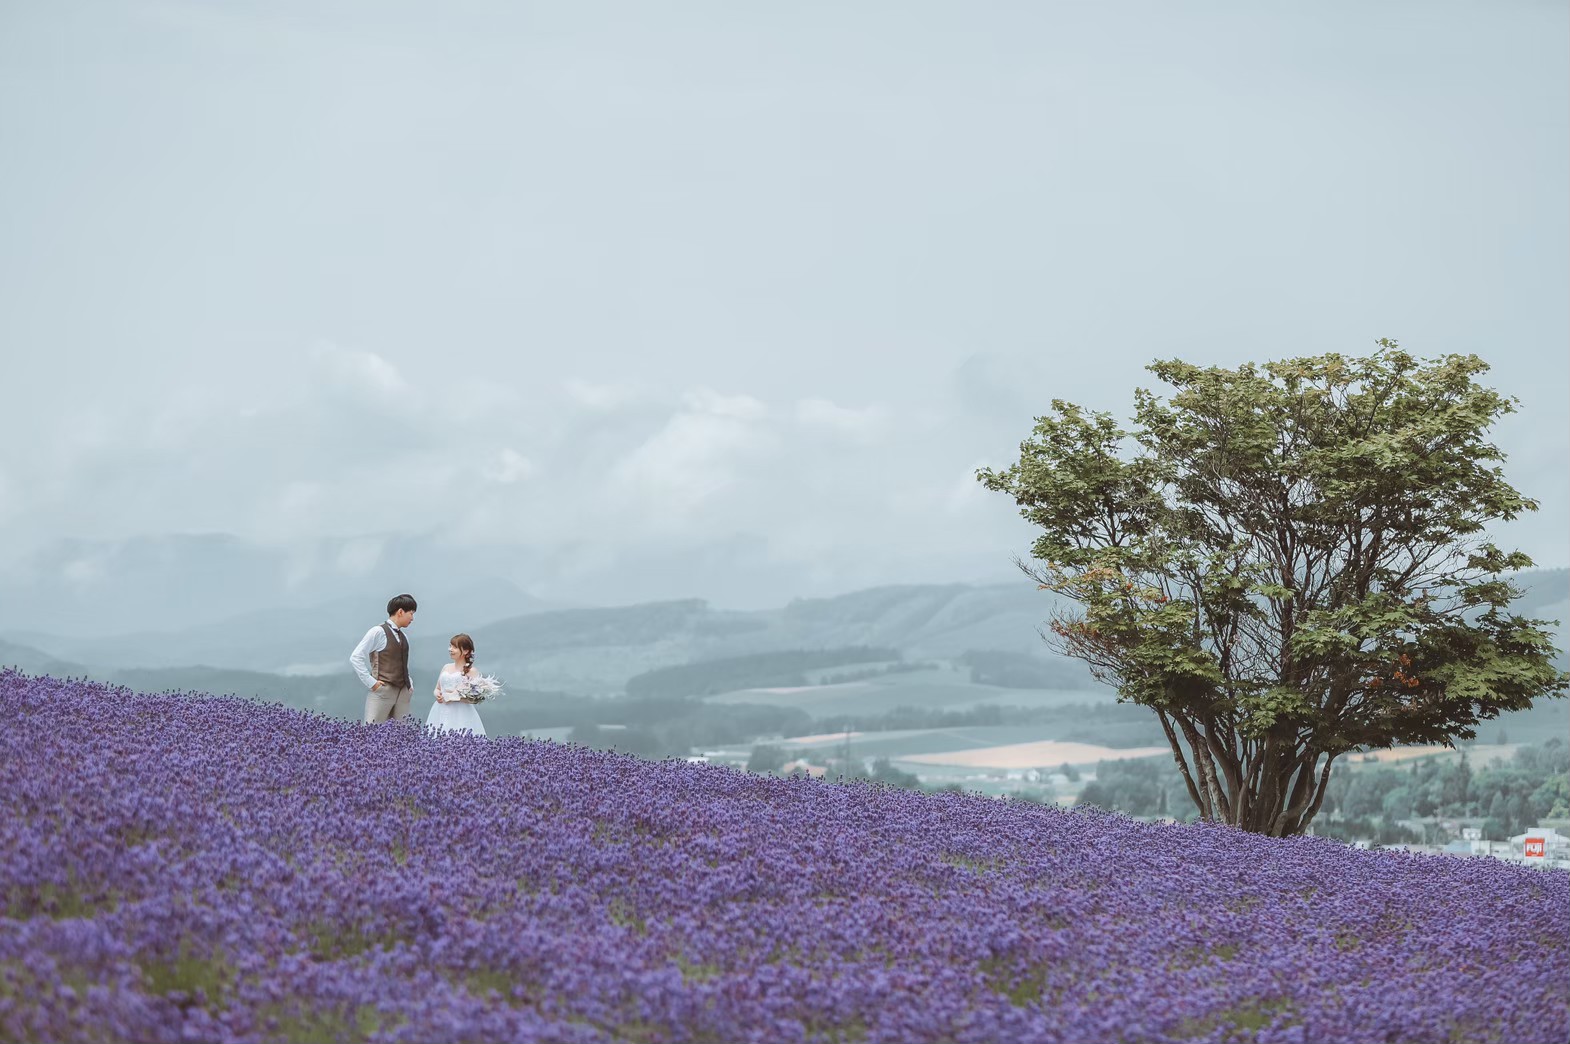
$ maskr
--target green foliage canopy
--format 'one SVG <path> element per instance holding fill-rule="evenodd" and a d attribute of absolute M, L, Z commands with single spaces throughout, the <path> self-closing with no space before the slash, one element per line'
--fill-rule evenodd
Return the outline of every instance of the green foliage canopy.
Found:
<path fill-rule="evenodd" d="M 1487 366 L 1472 354 L 1422 361 L 1384 340 L 1366 359 L 1327 355 L 1229 369 L 1160 360 L 1148 368 L 1174 389 L 1166 399 L 1138 389 L 1132 427 L 1058 399 L 1038 422 L 1015 465 L 977 472 L 986 487 L 1010 495 L 1040 532 L 1025 572 L 1073 606 L 1051 619 L 1051 640 L 1131 701 L 1155 710 L 1201 816 L 1276 836 L 1302 832 L 1318 810 L 1335 757 L 1355 749 L 1473 738 L 1477 722 L 1565 691 L 1567 678 L 1552 665 L 1551 637 L 1541 622 L 1508 612 L 1516 591 L 1507 574 L 1532 565 L 1525 553 L 1503 551 L 1487 537 L 1487 527 L 1538 507 L 1504 480 L 1501 452 L 1484 435 L 1516 402 L 1476 382 Z"/>

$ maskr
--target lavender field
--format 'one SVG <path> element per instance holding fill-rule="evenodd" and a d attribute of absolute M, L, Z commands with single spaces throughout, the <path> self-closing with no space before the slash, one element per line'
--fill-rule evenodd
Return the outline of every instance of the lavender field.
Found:
<path fill-rule="evenodd" d="M 236 700 L 156 695 L 0 672 L 0 914 L 0 1040 L 775 1041 L 1564 1041 L 1570 1028 L 1570 876 L 1487 861 L 1360 852 L 1320 839 L 1266 840 L 1219 828 L 1163 826 L 981 798 L 777 779 L 536 742 L 427 735 L 414 726 L 364 726 Z"/>

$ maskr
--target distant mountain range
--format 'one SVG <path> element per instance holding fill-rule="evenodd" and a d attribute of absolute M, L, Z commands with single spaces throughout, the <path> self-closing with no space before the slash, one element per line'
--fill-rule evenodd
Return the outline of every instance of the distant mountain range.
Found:
<path fill-rule="evenodd" d="M 416 668 L 434 673 L 446 659 L 446 640 L 461 625 L 474 637 L 483 666 L 524 687 L 595 694 L 619 693 L 628 678 L 655 668 L 767 651 L 865 645 L 897 648 L 912 659 L 956 657 L 971 649 L 993 649 L 1049 656 L 1038 632 L 1054 602 L 1024 582 L 1010 585 L 916 585 L 871 589 L 833 598 L 796 601 L 776 610 L 722 611 L 696 599 L 613 607 L 506 612 L 524 598 L 504 583 L 465 587 L 461 595 L 429 599 L 442 608 L 418 613 L 410 634 Z M 347 675 L 349 652 L 367 628 L 381 621 L 376 603 L 344 598 L 298 608 L 258 610 L 178 630 L 83 638 L 24 631 L 5 634 L 0 655 L 31 670 L 168 670 L 196 665 L 277 675 Z M 450 606 L 460 606 L 466 618 L 457 621 Z"/>
<path fill-rule="evenodd" d="M 80 637 L 181 632 L 248 613 L 282 613 L 309 620 L 316 607 L 341 601 L 355 618 L 401 591 L 414 593 L 427 613 L 441 609 L 441 629 L 471 627 L 508 616 L 577 606 L 641 604 L 671 597 L 703 596 L 716 604 L 749 609 L 767 609 L 795 596 L 816 596 L 876 584 L 887 574 L 874 570 L 861 579 L 808 576 L 800 562 L 779 558 L 766 538 L 742 533 L 707 542 L 628 544 L 607 548 L 588 541 L 549 548 L 513 543 L 476 546 L 454 544 L 434 534 L 377 534 L 269 545 L 227 534 L 169 534 L 114 540 L 62 539 L 26 553 L 0 546 L 0 635 Z M 1019 579 L 1003 550 L 934 558 L 923 575 L 935 580 L 1001 584 Z M 314 655 L 302 655 L 287 662 L 312 662 Z"/>
<path fill-rule="evenodd" d="M 306 547 L 266 546 L 226 534 L 179 534 L 114 541 L 64 540 L 0 569 L 0 635 L 44 648 L 81 649 L 84 637 L 106 645 L 88 657 L 96 662 L 203 663 L 274 667 L 322 659 L 320 652 L 293 651 L 316 630 L 338 628 L 375 615 L 391 595 L 413 591 L 429 608 L 444 608 L 464 623 L 568 606 L 532 596 L 519 585 L 530 574 L 522 561 L 481 549 L 453 548 L 422 535 L 323 540 Z M 257 629 L 279 643 L 275 650 L 249 649 L 219 633 L 230 628 Z M 187 642 L 190 652 L 156 646 Z"/>
<path fill-rule="evenodd" d="M 1025 582 L 1006 585 L 907 585 L 869 589 L 832 598 L 799 600 L 777 609 L 752 611 L 717 610 L 696 599 L 626 607 L 531 614 L 489 624 L 472 632 L 488 666 L 531 687 L 597 693 L 618 692 L 629 677 L 660 667 L 771 651 L 869 646 L 898 648 L 908 659 L 955 658 L 972 649 L 1005 650 L 1056 659 L 1046 648 L 1039 633 L 1055 602 Z"/>
<path fill-rule="evenodd" d="M 378 591 L 311 604 L 255 609 L 174 630 L 109 633 L 99 637 L 68 636 L 30 631 L 12 631 L 5 638 L 63 660 L 128 668 L 170 667 L 197 664 L 285 674 L 332 674 L 347 670 L 347 654 L 367 629 L 381 621 L 388 594 Z M 410 633 L 417 638 L 435 635 L 436 655 L 443 655 L 448 637 L 465 626 L 546 607 L 505 581 L 490 580 L 464 584 L 461 591 L 427 585 L 421 590 L 422 608 Z"/>
<path fill-rule="evenodd" d="M 509 591 L 498 584 L 482 602 L 469 587 L 460 601 L 471 622 L 489 607 L 492 622 L 466 625 L 477 645 L 481 667 L 506 679 L 510 691 L 541 690 L 588 695 L 621 695 L 628 679 L 652 669 L 768 651 L 873 646 L 896 649 L 908 659 L 956 658 L 973 649 L 1007 650 L 1053 660 L 1037 632 L 1053 603 L 1025 582 L 1006 586 L 918 585 L 872 589 L 833 598 L 796 601 L 776 610 L 720 611 L 697 599 L 616 607 L 503 614 Z M 347 663 L 350 648 L 381 616 L 345 599 L 287 610 L 260 610 L 175 631 L 86 639 L 25 632 L 0 638 L 0 663 L 35 673 L 91 677 L 145 691 L 202 691 L 255 697 L 355 717 L 361 695 Z M 410 633 L 417 683 L 433 677 L 445 659 L 446 642 L 457 623 L 421 610 Z M 1083 667 L 1065 662 L 1064 668 L 1083 674 Z"/>
<path fill-rule="evenodd" d="M 446 659 L 446 639 L 461 626 L 475 639 L 482 668 L 505 679 L 510 688 L 605 696 L 621 694 L 629 678 L 659 668 L 768 652 L 869 646 L 897 649 L 908 661 L 960 660 L 969 652 L 981 650 L 1027 655 L 1083 673 L 1083 666 L 1053 657 L 1039 634 L 1056 601 L 1027 582 L 990 585 L 907 585 L 873 588 L 830 598 L 799 600 L 768 610 L 722 610 L 696 599 L 596 608 L 546 609 L 504 579 L 459 585 L 436 578 L 423 591 L 433 609 L 419 613 L 411 633 L 416 679 L 432 678 Z M 36 673 L 93 677 L 146 690 L 169 689 L 236 693 L 352 715 L 359 688 L 350 675 L 348 653 L 367 628 L 381 621 L 379 599 L 366 595 L 286 608 L 262 608 L 176 630 L 85 638 L 26 631 L 0 634 L 0 661 Z M 1570 619 L 1570 570 L 1547 570 L 1519 577 L 1526 590 L 1517 610 L 1539 617 Z M 1550 713 L 1568 709 L 1561 700 Z"/>

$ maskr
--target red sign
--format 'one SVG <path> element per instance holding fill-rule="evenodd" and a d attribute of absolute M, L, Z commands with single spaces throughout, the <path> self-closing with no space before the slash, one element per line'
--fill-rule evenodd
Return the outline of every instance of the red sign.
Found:
<path fill-rule="evenodd" d="M 1525 837 L 1524 842 L 1524 856 L 1528 858 L 1546 858 L 1546 839 L 1541 837 Z"/>

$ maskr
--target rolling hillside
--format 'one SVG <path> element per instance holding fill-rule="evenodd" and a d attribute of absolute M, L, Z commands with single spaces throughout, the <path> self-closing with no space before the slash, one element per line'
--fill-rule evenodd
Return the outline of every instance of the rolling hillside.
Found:
<path fill-rule="evenodd" d="M 824 649 L 854 646 L 894 647 L 913 660 L 957 657 L 974 648 L 1031 653 L 1051 660 L 1038 633 L 1053 602 L 1024 583 L 978 587 L 962 585 L 915 585 L 872 589 L 829 599 L 800 600 L 778 609 L 745 612 L 714 609 L 698 599 L 649 605 L 535 614 L 493 623 L 472 632 L 488 665 L 531 688 L 592 692 L 619 692 L 630 677 L 655 669 L 736 656 L 794 649 Z"/>
<path fill-rule="evenodd" d="M 431 735 L 399 725 L 368 729 L 275 707 L 138 695 L 0 671 L 0 847 L 1 933 L 0 1040 L 445 1040 L 865 1042 L 1025 1041 L 1562 1041 L 1570 964 L 1570 888 L 1565 874 L 1484 860 L 1363 851 L 1323 838 L 1270 839 L 1219 827 L 1147 824 L 1116 816 L 977 797 L 773 778 L 673 761 L 653 762 L 553 743 Z"/>

